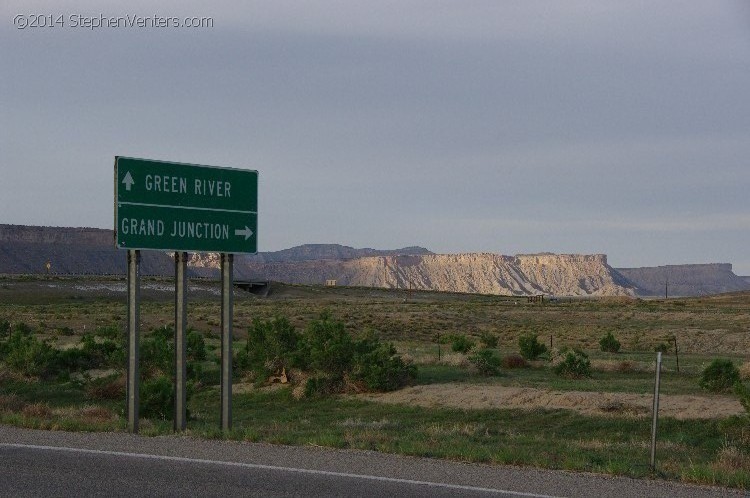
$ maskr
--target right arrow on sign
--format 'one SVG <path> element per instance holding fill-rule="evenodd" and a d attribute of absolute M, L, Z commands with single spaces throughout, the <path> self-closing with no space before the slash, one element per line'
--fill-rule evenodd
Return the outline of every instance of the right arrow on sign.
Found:
<path fill-rule="evenodd" d="M 246 241 L 247 240 L 253 235 L 253 231 L 247 226 L 245 226 L 244 229 L 235 229 L 235 235 L 238 236 L 244 236 Z"/>

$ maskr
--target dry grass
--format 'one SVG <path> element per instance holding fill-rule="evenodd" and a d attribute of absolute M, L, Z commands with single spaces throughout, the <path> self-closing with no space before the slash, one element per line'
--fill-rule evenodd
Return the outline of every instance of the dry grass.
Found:
<path fill-rule="evenodd" d="M 25 405 L 25 402 L 18 397 L 18 396 L 14 394 L 10 394 L 4 395 L 0 394 L 0 413 L 7 412 L 13 413 L 21 411 Z"/>
<path fill-rule="evenodd" d="M 610 372 L 631 373 L 649 371 L 648 367 L 642 363 L 630 360 L 605 360 L 595 359 L 591 361 L 592 370 L 603 372 Z"/>
<path fill-rule="evenodd" d="M 112 400 L 124 399 L 126 386 L 126 378 L 125 373 L 114 378 L 108 380 L 89 383 L 86 388 L 86 395 L 89 399 Z"/>
<path fill-rule="evenodd" d="M 53 413 L 51 408 L 45 403 L 35 403 L 24 406 L 21 410 L 21 412 L 24 417 L 31 418 L 47 419 L 51 418 Z"/>
<path fill-rule="evenodd" d="M 717 453 L 717 457 L 713 465 L 714 470 L 719 471 L 745 470 L 750 469 L 750 454 L 749 454 L 734 446 L 725 446 Z"/>
<path fill-rule="evenodd" d="M 739 369 L 741 379 L 744 380 L 750 380 L 750 361 L 747 361 L 742 364 Z"/>
<path fill-rule="evenodd" d="M 525 368 L 529 366 L 529 363 L 521 356 L 516 354 L 512 354 L 506 356 L 502 358 L 501 363 L 502 367 L 508 369 Z"/>
<path fill-rule="evenodd" d="M 104 407 L 93 405 L 85 406 L 78 410 L 77 417 L 75 417 L 86 423 L 97 423 L 108 422 L 118 419 L 117 415 L 110 409 Z"/>

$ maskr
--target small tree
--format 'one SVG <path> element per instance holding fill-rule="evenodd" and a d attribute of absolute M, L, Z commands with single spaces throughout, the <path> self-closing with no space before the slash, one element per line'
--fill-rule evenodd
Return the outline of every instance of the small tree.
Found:
<path fill-rule="evenodd" d="M 592 375 L 591 365 L 587 355 L 583 351 L 577 350 L 567 351 L 563 360 L 554 367 L 554 372 L 558 375 L 570 378 L 578 378 L 591 377 Z"/>
<path fill-rule="evenodd" d="M 498 343 L 498 336 L 495 334 L 487 332 L 483 332 L 480 336 L 480 341 L 485 348 L 489 348 L 493 349 L 497 347 Z"/>
<path fill-rule="evenodd" d="M 452 341 L 452 350 L 455 352 L 463 353 L 467 353 L 473 348 L 474 344 L 469 338 L 464 335 L 456 335 Z"/>
<path fill-rule="evenodd" d="M 732 361 L 724 359 L 714 359 L 703 371 L 699 383 L 700 387 L 711 392 L 727 392 L 731 390 L 736 383 L 740 381 L 739 369 L 734 365 Z"/>
<path fill-rule="evenodd" d="M 529 360 L 534 360 L 547 351 L 547 347 L 543 344 L 539 342 L 536 335 L 522 335 L 518 341 L 520 352 L 524 359 Z"/>
<path fill-rule="evenodd" d="M 599 342 L 601 351 L 606 352 L 614 353 L 618 353 L 620 349 L 621 345 L 611 332 L 601 338 Z"/>
<path fill-rule="evenodd" d="M 469 357 L 469 361 L 475 366 L 481 375 L 490 376 L 498 375 L 501 362 L 500 357 L 492 350 L 488 348 L 485 348 L 478 351 Z"/>
<path fill-rule="evenodd" d="M 747 413 L 750 415 L 750 389 L 744 384 L 740 381 L 737 381 L 734 386 L 734 392 L 738 397 L 741 404 Z"/>

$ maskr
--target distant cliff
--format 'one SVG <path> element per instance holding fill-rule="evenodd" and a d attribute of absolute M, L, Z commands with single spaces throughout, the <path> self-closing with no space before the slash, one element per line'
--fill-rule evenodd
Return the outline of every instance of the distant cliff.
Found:
<path fill-rule="evenodd" d="M 750 281 L 745 277 L 740 277 L 733 273 L 731 264 L 725 263 L 716 263 L 712 264 L 691 264 L 636 268 L 618 268 L 617 270 L 625 279 L 638 288 L 638 294 L 646 296 L 664 296 L 667 291 L 670 296 L 696 296 L 750 290 Z"/>
<path fill-rule="evenodd" d="M 577 296 L 596 295 L 633 295 L 634 291 L 608 266 L 604 255 L 558 255 L 552 254 L 507 256 L 487 253 L 410 255 L 367 257 L 350 260 L 311 261 L 296 263 L 247 264 L 243 268 L 250 277 L 304 284 L 321 284 L 328 280 L 336 280 L 337 285 L 421 289 L 442 291 L 510 295 L 548 294 Z"/>
<path fill-rule="evenodd" d="M 235 259 L 235 278 L 240 279 L 271 280 L 304 284 L 323 284 L 327 280 L 336 280 L 338 285 L 416 289 L 509 295 L 549 294 L 561 296 L 584 296 L 623 295 L 662 296 L 668 278 L 670 296 L 692 296 L 750 289 L 748 278 L 735 275 L 730 264 L 680 265 L 649 268 L 612 269 L 605 255 L 539 254 L 508 256 L 493 253 L 435 254 L 419 246 L 392 250 L 360 249 L 334 244 L 308 244 L 281 251 L 260 253 L 256 255 L 238 255 Z M 0 225 L 0 274 L 44 274 L 49 261 L 51 274 L 126 274 L 126 252 L 114 248 L 113 231 L 90 228 L 67 228 Z M 141 271 L 144 275 L 174 275 L 174 265 L 171 254 L 157 251 L 143 251 Z M 218 254 L 190 254 L 189 275 L 218 278 Z"/>

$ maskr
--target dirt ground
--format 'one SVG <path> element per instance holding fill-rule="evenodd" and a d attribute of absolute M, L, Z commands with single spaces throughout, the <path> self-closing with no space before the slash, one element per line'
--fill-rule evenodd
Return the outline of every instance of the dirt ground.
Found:
<path fill-rule="evenodd" d="M 416 405 L 426 407 L 448 407 L 468 409 L 496 409 L 500 408 L 543 409 L 568 409 L 587 415 L 609 415 L 641 417 L 651 417 L 653 396 L 629 393 L 612 393 L 569 391 L 554 391 L 544 389 L 485 385 L 449 384 L 433 384 L 422 386 L 416 386 L 389 393 L 365 394 L 358 396 L 373 401 L 386 403 Z M 659 410 L 660 417 L 672 417 L 676 419 L 720 418 L 744 413 L 744 409 L 734 396 L 714 395 L 699 396 L 693 395 L 660 395 Z"/>

